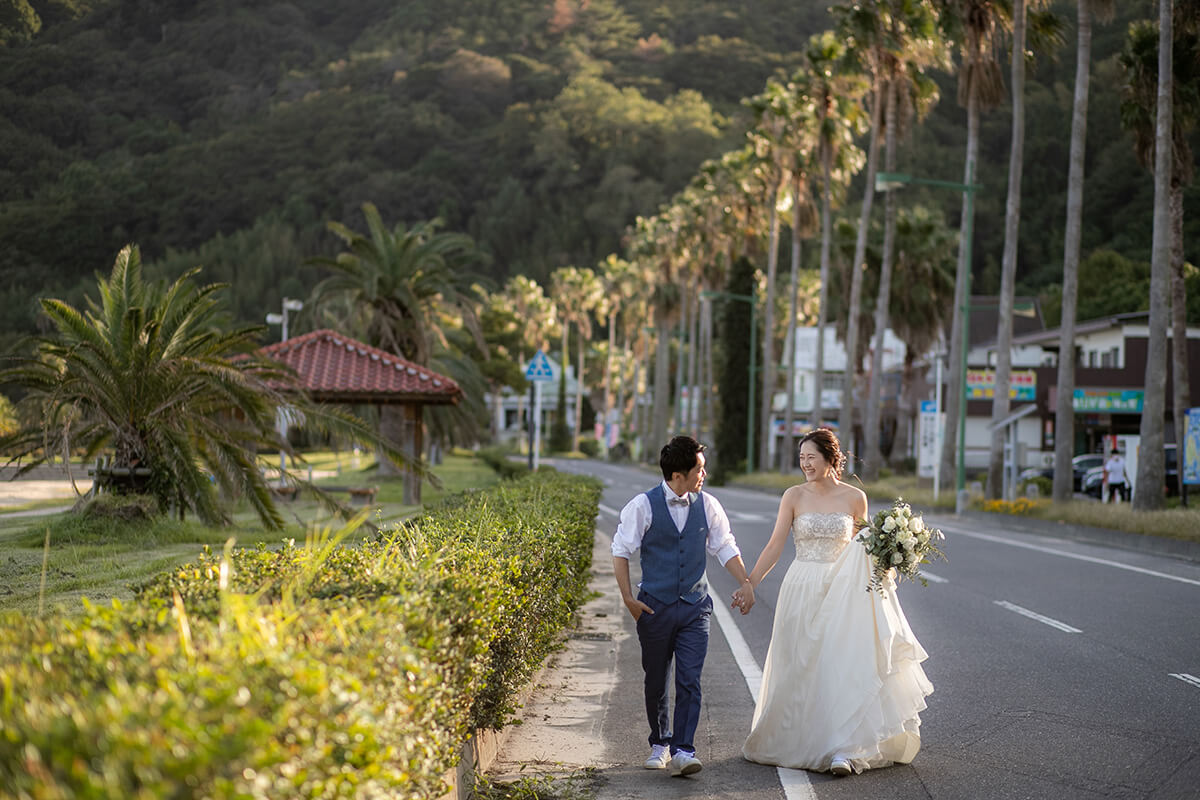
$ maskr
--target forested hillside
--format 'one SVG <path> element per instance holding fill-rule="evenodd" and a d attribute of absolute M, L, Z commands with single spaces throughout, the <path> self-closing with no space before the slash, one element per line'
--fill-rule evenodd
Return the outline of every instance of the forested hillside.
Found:
<path fill-rule="evenodd" d="M 768 75 L 794 70 L 807 37 L 831 25 L 826 2 L 651 0 L 373 0 L 266 2 L 218 0 L 105 0 L 47 3 L 0 0 L 0 296 L 3 340 L 36 327 L 36 295 L 54 294 L 79 302 L 84 280 L 109 266 L 120 246 L 135 241 L 163 275 L 203 263 L 205 279 L 231 281 L 238 317 L 257 321 L 285 295 L 305 297 L 318 275 L 303 259 L 337 248 L 324 226 L 332 219 L 362 228 L 361 204 L 373 201 L 389 223 L 442 217 L 447 229 L 472 234 L 491 260 L 484 270 L 497 281 L 520 272 L 541 281 L 562 265 L 590 266 L 622 247 L 622 236 L 636 215 L 652 213 L 691 178 L 702 161 L 740 144 L 748 121 L 740 100 L 761 90 Z M 1152 186 L 1119 122 L 1118 52 L 1129 20 L 1151 15 L 1153 0 L 1121 0 L 1117 21 L 1096 29 L 1083 252 L 1108 247 L 1133 260 L 1149 261 Z M 1055 282 L 1061 259 L 1074 52 L 1071 25 L 1057 59 L 1041 56 L 1030 79 L 1020 292 L 1038 292 Z M 1004 107 L 985 116 L 974 261 L 978 290 L 994 290 L 1001 250 L 1009 123 Z M 954 102 L 954 78 L 943 76 L 941 102 L 907 142 L 906 170 L 927 176 L 961 181 L 965 113 Z M 1189 261 L 1200 261 L 1196 186 L 1187 195 Z M 937 191 L 926 198 L 957 223 L 957 196 Z M 1074 4 L 1058 3 L 1071 24 Z"/>

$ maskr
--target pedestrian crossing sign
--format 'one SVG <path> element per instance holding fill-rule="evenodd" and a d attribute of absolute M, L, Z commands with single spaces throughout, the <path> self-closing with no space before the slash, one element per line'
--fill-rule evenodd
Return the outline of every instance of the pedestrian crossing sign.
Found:
<path fill-rule="evenodd" d="M 544 352 L 540 350 L 534 354 L 525 371 L 525 376 L 527 380 L 534 381 L 550 381 L 554 380 L 554 374 L 551 365 Z"/>

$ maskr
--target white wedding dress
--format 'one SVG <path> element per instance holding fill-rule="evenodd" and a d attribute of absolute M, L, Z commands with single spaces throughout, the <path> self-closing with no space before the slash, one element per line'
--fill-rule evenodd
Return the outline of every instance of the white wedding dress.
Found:
<path fill-rule="evenodd" d="M 933 689 L 920 664 L 928 657 L 910 628 L 891 586 L 886 598 L 866 590 L 871 566 L 863 546 L 852 542 L 854 532 L 852 515 L 841 513 L 803 513 L 792 522 L 797 555 L 783 579 L 759 695 L 743 756 L 757 763 L 827 772 L 835 755 L 848 756 L 854 771 L 912 761 L 920 748 L 919 714 Z"/>

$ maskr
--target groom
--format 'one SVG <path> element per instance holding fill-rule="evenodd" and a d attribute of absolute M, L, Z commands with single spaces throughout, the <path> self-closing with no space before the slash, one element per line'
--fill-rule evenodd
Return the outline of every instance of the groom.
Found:
<path fill-rule="evenodd" d="M 706 553 L 715 555 L 744 589 L 740 611 L 745 615 L 754 603 L 753 591 L 723 507 L 712 495 L 700 491 L 705 477 L 705 446 L 690 436 L 676 436 L 661 450 L 660 461 L 664 482 L 630 500 L 623 509 L 612 545 L 615 576 L 625 605 L 636 622 L 645 676 L 645 701 L 650 730 L 651 753 L 644 765 L 647 769 L 669 769 L 674 777 L 698 773 L 703 766 L 695 754 L 694 737 L 699 720 L 701 700 L 700 677 L 707 650 L 713 601 L 709 595 L 705 571 Z M 631 588 L 629 559 L 639 548 L 642 578 L 636 598 Z M 676 700 L 672 728 L 668 713 L 668 677 L 674 660 Z"/>

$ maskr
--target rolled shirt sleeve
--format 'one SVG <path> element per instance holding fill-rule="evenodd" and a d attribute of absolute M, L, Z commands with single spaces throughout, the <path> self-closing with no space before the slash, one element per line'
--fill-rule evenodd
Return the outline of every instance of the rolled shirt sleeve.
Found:
<path fill-rule="evenodd" d="M 705 503 L 705 510 L 708 523 L 708 535 L 706 547 L 708 553 L 717 557 L 722 566 L 733 557 L 742 555 L 733 534 L 727 514 L 718 500 L 708 493 L 702 493 Z"/>
<path fill-rule="evenodd" d="M 620 520 L 612 541 L 611 550 L 614 557 L 629 559 L 638 551 L 645 533 L 649 527 L 652 513 L 649 500 L 643 492 L 630 500 L 621 511 Z"/>

